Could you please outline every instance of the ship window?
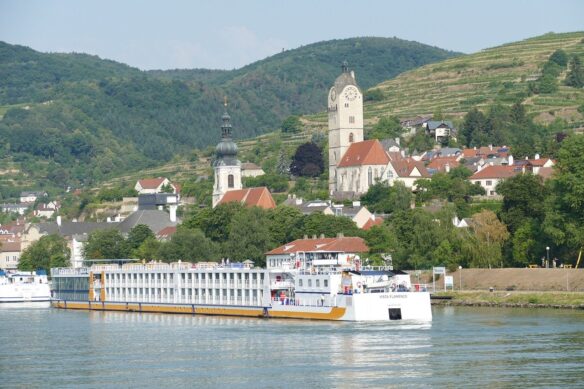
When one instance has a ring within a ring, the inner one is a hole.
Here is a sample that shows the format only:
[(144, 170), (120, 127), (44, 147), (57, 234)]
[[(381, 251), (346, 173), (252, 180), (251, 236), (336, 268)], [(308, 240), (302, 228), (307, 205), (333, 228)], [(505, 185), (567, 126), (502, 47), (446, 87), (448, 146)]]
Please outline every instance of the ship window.
[(325, 279), (324, 282), (324, 286), (325, 288), (328, 287), (328, 280)]
[(233, 188), (234, 186), (234, 177), (231, 173), (229, 176), (228, 174), (228, 188)]
[(316, 281), (316, 287), (319, 288), (320, 286), (320, 281), (318, 278)]
[(303, 285), (303, 280), (301, 279), (299, 279), (299, 286), (302, 287)]
[(308, 287), (312, 287), (312, 281), (310, 278), (308, 281)]

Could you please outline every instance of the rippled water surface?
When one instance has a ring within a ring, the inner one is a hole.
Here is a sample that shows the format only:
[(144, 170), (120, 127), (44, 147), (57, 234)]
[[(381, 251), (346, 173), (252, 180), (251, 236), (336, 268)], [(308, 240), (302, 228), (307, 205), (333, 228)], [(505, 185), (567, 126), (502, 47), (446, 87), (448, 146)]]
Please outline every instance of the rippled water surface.
[(584, 311), (477, 308), (433, 308), (434, 320), (431, 324), (401, 323), (350, 323), (236, 318), (107, 312), (68, 311), (46, 308), (29, 308), (0, 305), (0, 387), (242, 387), (247, 388), (412, 387), (575, 387), (584, 385)]

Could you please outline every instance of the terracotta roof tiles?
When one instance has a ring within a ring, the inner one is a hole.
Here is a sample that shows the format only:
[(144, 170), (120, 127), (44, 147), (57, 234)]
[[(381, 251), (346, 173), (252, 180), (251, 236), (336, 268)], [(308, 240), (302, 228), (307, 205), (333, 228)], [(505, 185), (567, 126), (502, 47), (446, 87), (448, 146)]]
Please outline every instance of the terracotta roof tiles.
[(307, 239), (301, 239), (291, 242), (269, 251), (266, 255), (270, 255), (287, 254), (299, 252), (334, 252), (357, 253), (369, 252), (369, 248), (361, 237), (343, 237), (341, 238), (329, 238)]
[(217, 205), (224, 204), (230, 202), (239, 202), (248, 206), (257, 206), (266, 209), (271, 209), (277, 207), (269, 191), (266, 187), (258, 187), (256, 188), (247, 188), (239, 190), (233, 190), (225, 193)]
[(389, 158), (383, 147), (379, 141), (376, 139), (374, 140), (369, 140), (353, 143), (344, 154), (338, 166), (339, 167), (359, 166), (366, 165), (385, 165), (389, 162)]

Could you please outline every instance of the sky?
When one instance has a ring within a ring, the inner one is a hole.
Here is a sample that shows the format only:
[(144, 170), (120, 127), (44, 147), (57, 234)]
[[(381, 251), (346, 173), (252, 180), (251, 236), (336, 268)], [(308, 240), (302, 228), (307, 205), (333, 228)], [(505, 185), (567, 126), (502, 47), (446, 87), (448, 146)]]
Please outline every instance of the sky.
[(0, 41), (28, 46), (41, 52), (82, 52), (121, 62), (145, 70), (155, 69), (198, 68), (231, 69), (240, 67), (287, 49), (292, 49), (318, 41), (365, 36), (395, 37), (412, 40), (450, 50), (469, 53), (550, 32), (584, 31), (584, 0), (358, 0), (349, 1), (311, 0), (245, 0), (238, 1), (210, 0), (206, 1), (148, 0), (0, 0)]

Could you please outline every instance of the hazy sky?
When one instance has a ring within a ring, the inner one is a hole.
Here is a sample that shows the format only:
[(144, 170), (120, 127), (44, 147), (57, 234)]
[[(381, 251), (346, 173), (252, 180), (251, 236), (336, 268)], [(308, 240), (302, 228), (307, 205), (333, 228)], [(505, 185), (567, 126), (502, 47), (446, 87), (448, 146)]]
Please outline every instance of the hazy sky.
[(83, 52), (118, 61), (143, 69), (196, 68), (236, 68), (281, 51), (324, 40), (362, 36), (397, 37), (468, 53), (552, 31), (561, 32), (584, 30), (584, 0), (578, 0), (377, 0), (330, 1), (306, 0), (177, 1), (97, 0), (0, 0), (0, 40), (10, 43), (26, 45), (43, 52)]

